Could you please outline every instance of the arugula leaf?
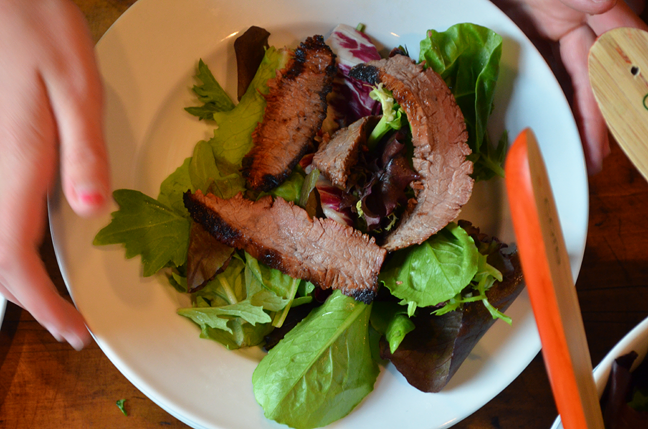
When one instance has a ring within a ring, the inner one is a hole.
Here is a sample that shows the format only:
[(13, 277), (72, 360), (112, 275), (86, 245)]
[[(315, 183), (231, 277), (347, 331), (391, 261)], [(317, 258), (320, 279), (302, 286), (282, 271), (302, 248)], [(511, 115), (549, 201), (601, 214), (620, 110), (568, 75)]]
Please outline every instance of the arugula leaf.
[(198, 64), (196, 78), (203, 83), (200, 85), (194, 85), (192, 89), (194, 93), (198, 96), (199, 100), (204, 103), (202, 107), (191, 107), (184, 109), (189, 113), (202, 119), (209, 120), (213, 119), (214, 113), (231, 110), (235, 107), (233, 102), (214, 77), (207, 65), (200, 59)]
[(214, 112), (213, 117), (218, 126), (209, 142), (212, 146), (216, 158), (221, 159), (235, 166), (240, 166), (243, 158), (252, 147), (252, 134), (258, 123), (263, 119), (266, 103), (264, 96), (269, 92), (267, 81), (275, 76), (276, 70), (284, 67), (289, 58), (288, 50), (268, 48), (259, 68), (248, 89), (236, 107), (229, 111)]
[[(270, 323), (272, 319), (264, 310), (268, 310), (262, 305), (267, 302), (258, 299), (259, 291), (246, 286), (246, 263), (235, 253), (224, 272), (220, 273), (202, 289), (192, 295), (194, 299), (194, 308), (180, 309), (178, 313), (189, 318), (201, 327), (200, 337), (217, 341), (231, 349), (254, 346), (262, 343), (265, 337), (273, 328)], [(265, 297), (268, 302), (272, 302), (270, 297)], [(260, 293), (269, 292), (264, 289)]]
[(269, 323), (271, 320), (270, 316), (264, 312), (262, 307), (252, 305), (249, 301), (245, 300), (231, 305), (219, 307), (206, 307), (182, 308), (177, 310), (178, 314), (189, 318), (202, 327), (205, 325), (217, 329), (221, 329), (232, 332), (227, 326), (223, 327), (223, 322), (226, 323), (228, 318), (233, 317), (237, 317), (254, 326), (258, 323)]
[(425, 65), (440, 74), (454, 95), (464, 115), (469, 134), (468, 143), (473, 152), (471, 159), (475, 164), (473, 176), (476, 180), (485, 180), (496, 175), (503, 176), (501, 153), (503, 150), (501, 146), (494, 150), (490, 147), (486, 128), (489, 117), (492, 111), (496, 83), (499, 73), (499, 63), (502, 51), (502, 38), (490, 29), (474, 24), (465, 23), (455, 25), (442, 32), (429, 30), (426, 38), (421, 41), (420, 48), (419, 61), (425, 61)]
[(372, 358), (368, 336), (368, 326), (371, 307), (335, 291), (322, 306), (315, 309), (280, 341), (257, 366), (252, 378), (256, 400), (263, 408), (266, 417), (297, 429), (304, 429), (324, 426), (345, 416), (372, 390), (380, 369)]
[(425, 307), (435, 305), (453, 298), (469, 284), (477, 272), (480, 254), (472, 239), (463, 228), (451, 222), (441, 231), (420, 245), (397, 251), (381, 272), (380, 279), (387, 286), (394, 296), (401, 299), (403, 304), (410, 305), (409, 315), (413, 312), (412, 305), (419, 307)]
[(124, 244), (127, 258), (131, 258), (137, 255), (141, 255), (144, 277), (151, 276), (170, 263), (176, 266), (182, 266), (186, 261), (189, 236), (190, 221), (184, 217), (179, 215), (175, 210), (138, 191), (124, 189), (120, 189), (113, 192), (113, 197), (120, 207), (118, 211), (112, 213), (112, 220), (110, 224), (99, 231), (93, 242), (93, 245)]

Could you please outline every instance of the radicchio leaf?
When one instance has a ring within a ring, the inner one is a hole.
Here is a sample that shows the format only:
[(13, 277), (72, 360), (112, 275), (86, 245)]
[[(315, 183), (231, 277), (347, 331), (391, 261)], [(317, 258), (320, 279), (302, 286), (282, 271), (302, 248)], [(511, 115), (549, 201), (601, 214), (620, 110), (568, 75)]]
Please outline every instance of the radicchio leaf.
[(349, 124), (363, 117), (379, 112), (380, 104), (371, 98), (368, 94), (373, 90), (371, 86), (349, 76), (349, 70), (355, 65), (381, 59), (379, 52), (367, 35), (347, 25), (341, 24), (336, 27), (326, 42), (337, 56), (338, 74), (333, 83), (332, 94), (329, 98), (329, 102), (336, 114), (343, 123)]
[[(464, 304), (462, 309), (450, 312), (441, 316), (436, 316), (423, 312), (412, 319), (416, 328), (406, 336), (395, 353), (391, 353), (387, 342), (383, 337), (380, 344), (382, 358), (390, 360), (411, 385), (424, 392), (439, 392), (449, 381), (476, 344), (495, 321), (484, 305), (480, 302)], [(459, 223), (473, 238), (479, 249), (489, 249), (488, 262), (504, 274), (503, 282), (498, 282), (486, 292), (489, 302), (500, 311), (505, 311), (523, 289), (521, 269), (517, 253), (510, 248), (499, 244), (497, 240), (481, 234), (477, 228), (471, 227), (470, 223), (463, 222)]]

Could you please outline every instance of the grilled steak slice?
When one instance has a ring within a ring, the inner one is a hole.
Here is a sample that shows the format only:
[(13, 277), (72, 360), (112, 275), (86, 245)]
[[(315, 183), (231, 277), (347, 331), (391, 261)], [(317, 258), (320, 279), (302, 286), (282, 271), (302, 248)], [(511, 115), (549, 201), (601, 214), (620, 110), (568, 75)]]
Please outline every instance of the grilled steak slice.
[(377, 290), (377, 278), (387, 251), (378, 246), (373, 239), (352, 228), (328, 219), (310, 218), (305, 210), (280, 198), (274, 200), (268, 195), (255, 202), (246, 199), (240, 194), (226, 201), (212, 194), (203, 195), (199, 190), (194, 194), (184, 193), (184, 202), (193, 219), (224, 244), (244, 250), (263, 263), (296, 278), (307, 280), (324, 289), (331, 288), (340, 290), (345, 294), (366, 303), (372, 302)]
[(415, 64), (410, 58), (400, 55), (396, 55), (389, 59), (369, 63), (352, 70), (351, 75), (374, 83), (381, 82), (393, 93), (395, 99), (404, 110), (411, 125), (414, 149), (412, 165), (422, 179), (411, 183), (416, 199), (409, 204), (396, 229), (387, 237), (383, 247), (391, 251), (421, 243), (457, 217), (461, 208), (469, 199), (472, 192), (473, 182), (471, 176), (473, 164), (465, 158), (472, 152), (466, 142), (468, 137), (463, 115), (448, 87), (440, 76), (430, 68), (424, 70), (422, 65)]
[(314, 137), (325, 119), (327, 107), (326, 96), (330, 92), (333, 79), (336, 74), (335, 56), (326, 44), (321, 36), (315, 36), (302, 43), (284, 69), (278, 71), (277, 76), (268, 82), (269, 92), (266, 98), (267, 102), (263, 121), (258, 124), (253, 134), (254, 146), (243, 159), (242, 170), (249, 188), (259, 191), (269, 191), (283, 182), (288, 176), (309, 148)]
[(347, 181), (353, 167), (358, 161), (361, 146), (365, 145), (368, 135), (377, 122), (377, 117), (371, 116), (362, 118), (345, 128), (338, 130), (332, 137), (330, 141), (322, 141), (316, 154), (314, 155), (312, 163), (317, 168), (337, 187), (343, 189), (347, 189)]

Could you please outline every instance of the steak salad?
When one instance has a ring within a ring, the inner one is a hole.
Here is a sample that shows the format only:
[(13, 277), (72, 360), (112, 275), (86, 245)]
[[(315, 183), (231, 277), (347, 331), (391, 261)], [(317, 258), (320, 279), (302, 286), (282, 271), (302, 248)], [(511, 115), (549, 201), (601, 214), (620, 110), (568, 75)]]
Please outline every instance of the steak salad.
[(119, 189), (113, 195), (120, 208), (95, 238), (94, 245), (123, 244), (128, 258), (141, 255), (144, 277), (162, 272), (177, 291), (190, 294), (192, 306), (177, 311), (200, 327), (200, 336), (234, 349), (261, 345), (268, 352), (253, 373), (253, 391), (267, 418), (295, 428), (323, 427), (347, 415), (373, 390), (380, 366), (391, 362), (413, 386), (425, 392), (440, 392), (485, 332), (498, 318), (511, 322), (503, 313), (522, 290), (521, 271), (515, 251), (466, 221), (456, 221), (462, 207), (470, 198), (474, 182), (500, 176), (507, 143), (505, 134), (495, 146), (485, 129), (492, 108), (501, 52), (501, 36), (475, 24), (458, 24), (441, 33), (430, 29), (421, 43), (419, 60), (410, 59), (406, 47), (397, 47), (384, 59), (363, 30), (340, 24), (327, 39), (317, 35), (307, 38), (295, 49), (269, 47), (267, 31), (254, 26), (236, 40), (239, 100), (236, 105), (200, 59), (193, 90), (200, 103), (186, 112), (218, 125), (211, 140), (197, 142), (191, 155), (161, 185), (157, 199), (135, 190)]

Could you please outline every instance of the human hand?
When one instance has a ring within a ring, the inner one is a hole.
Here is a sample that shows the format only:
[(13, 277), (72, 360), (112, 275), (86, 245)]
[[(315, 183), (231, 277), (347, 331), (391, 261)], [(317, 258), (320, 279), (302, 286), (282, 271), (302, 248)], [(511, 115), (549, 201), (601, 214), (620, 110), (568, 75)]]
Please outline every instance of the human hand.
[[(563, 89), (570, 95), (572, 107), (583, 143), (588, 172), (593, 175), (601, 170), (603, 158), (610, 153), (607, 126), (595, 100), (588, 77), (588, 53), (597, 36), (614, 28), (625, 26), (648, 30), (646, 25), (623, 0), (491, 0), (517, 23), (535, 43), (543, 39), (558, 43), (559, 57), (568, 75), (567, 83), (571, 88), (566, 85), (563, 78)], [(644, 0), (634, 0), (630, 3), (637, 11), (643, 8)], [(545, 57), (551, 57), (553, 52), (541, 49)], [(550, 65), (554, 59), (548, 58)]]
[(10, 301), (24, 308), (59, 341), (67, 341), (76, 349), (82, 349), (91, 339), (83, 318), (73, 305), (60, 296), (45, 269), (38, 252), (45, 226), (46, 194), (53, 184), (58, 170), (65, 196), (75, 212), (83, 216), (95, 215), (105, 207), (109, 193), (109, 173), (102, 132), (102, 87), (94, 57), (93, 44), (82, 14), (70, 0), (0, 0), (0, 293)]

